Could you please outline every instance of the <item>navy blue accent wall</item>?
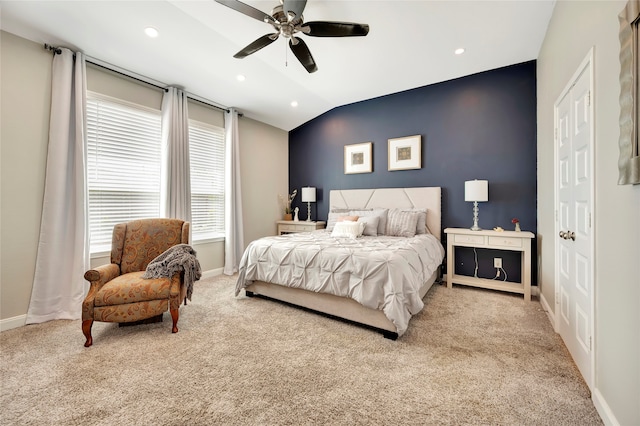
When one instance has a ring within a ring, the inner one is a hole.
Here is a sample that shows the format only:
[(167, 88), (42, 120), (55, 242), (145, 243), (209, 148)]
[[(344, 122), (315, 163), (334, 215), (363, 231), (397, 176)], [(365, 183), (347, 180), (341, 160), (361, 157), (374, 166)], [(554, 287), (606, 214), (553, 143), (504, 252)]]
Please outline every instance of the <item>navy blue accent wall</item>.
[[(473, 221), (472, 204), (464, 201), (464, 181), (483, 178), (489, 181), (489, 202), (479, 203), (479, 225), (486, 230), (498, 226), (513, 230), (512, 217), (519, 217), (522, 229), (536, 233), (536, 62), (531, 61), (335, 108), (289, 132), (289, 191), (306, 186), (318, 187), (317, 203), (312, 204), (312, 220), (326, 220), (329, 209), (329, 190), (361, 188), (439, 186), (443, 188), (443, 227), (470, 227)], [(387, 139), (412, 135), (422, 135), (422, 168), (418, 170), (388, 171)], [(344, 146), (363, 142), (373, 142), (373, 173), (344, 175)], [(519, 257), (515, 252), (485, 250), (479, 257), (482, 261), (479, 270), (479, 276), (495, 276), (492, 257), (502, 257), (510, 281), (519, 279)], [(456, 271), (473, 275), (474, 264), (473, 251), (460, 250), (456, 258)], [(301, 219), (306, 218), (307, 207), (297, 197), (293, 204), (300, 207)]]

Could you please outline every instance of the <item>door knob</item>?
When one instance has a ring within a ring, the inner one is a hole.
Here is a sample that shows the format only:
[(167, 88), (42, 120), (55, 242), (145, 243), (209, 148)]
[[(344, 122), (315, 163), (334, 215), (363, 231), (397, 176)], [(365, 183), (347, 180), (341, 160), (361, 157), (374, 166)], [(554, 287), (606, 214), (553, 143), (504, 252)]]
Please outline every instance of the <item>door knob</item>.
[(570, 231), (566, 233), (567, 237), (567, 239), (571, 239), (571, 240), (575, 241), (575, 233), (574, 231)]
[(567, 233), (563, 231), (560, 231), (559, 233), (559, 237), (563, 239), (567, 239)]

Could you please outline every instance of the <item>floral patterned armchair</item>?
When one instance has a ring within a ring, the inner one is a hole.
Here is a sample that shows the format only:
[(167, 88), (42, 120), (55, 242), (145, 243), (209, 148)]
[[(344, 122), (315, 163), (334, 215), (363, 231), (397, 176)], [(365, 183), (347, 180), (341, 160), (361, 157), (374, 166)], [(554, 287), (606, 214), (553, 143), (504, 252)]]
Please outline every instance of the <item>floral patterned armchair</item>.
[(190, 223), (183, 220), (159, 218), (138, 220), (115, 225), (113, 232), (110, 264), (100, 266), (85, 272), (84, 277), (91, 285), (82, 307), (82, 330), (86, 338), (85, 347), (92, 346), (91, 329), (94, 321), (126, 323), (134, 322), (156, 317), (161, 318), (165, 311), (170, 310), (173, 323), (172, 332), (176, 334), (180, 303), (185, 297), (185, 287), (183, 283), (183, 273), (176, 273), (173, 277), (167, 278), (143, 279), (142, 276), (151, 261), (171, 247), (180, 244), (188, 244)]

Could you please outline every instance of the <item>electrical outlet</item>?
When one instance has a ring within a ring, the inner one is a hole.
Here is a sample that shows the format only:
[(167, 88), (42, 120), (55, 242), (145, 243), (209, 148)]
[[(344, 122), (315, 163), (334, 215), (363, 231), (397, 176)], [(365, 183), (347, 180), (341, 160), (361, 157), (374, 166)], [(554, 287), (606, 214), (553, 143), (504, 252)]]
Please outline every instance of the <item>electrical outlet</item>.
[(497, 268), (502, 268), (502, 259), (500, 258), (494, 258), (494, 267)]

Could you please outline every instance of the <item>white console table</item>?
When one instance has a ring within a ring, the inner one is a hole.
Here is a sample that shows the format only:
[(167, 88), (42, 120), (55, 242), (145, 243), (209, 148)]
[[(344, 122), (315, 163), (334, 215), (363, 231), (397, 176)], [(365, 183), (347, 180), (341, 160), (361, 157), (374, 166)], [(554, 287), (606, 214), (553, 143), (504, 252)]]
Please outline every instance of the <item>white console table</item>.
[[(452, 288), (452, 283), (523, 294), (525, 301), (531, 301), (531, 240), (535, 237), (532, 232), (500, 231), (487, 230), (475, 231), (464, 228), (447, 228), (443, 231), (447, 234), (447, 287)], [(515, 283), (455, 274), (455, 247), (468, 247), (517, 251), (521, 252), (521, 283)]]

